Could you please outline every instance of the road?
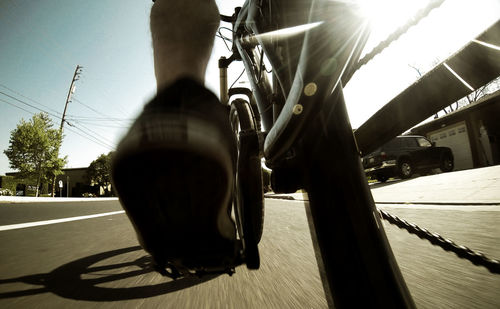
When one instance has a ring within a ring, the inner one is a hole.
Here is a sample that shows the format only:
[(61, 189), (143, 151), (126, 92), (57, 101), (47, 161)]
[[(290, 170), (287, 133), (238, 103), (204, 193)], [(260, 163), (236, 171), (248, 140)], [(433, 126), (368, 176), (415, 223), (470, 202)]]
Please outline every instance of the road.
[[(0, 308), (19, 308), (32, 307), (59, 308), (75, 306), (84, 307), (135, 308), (139, 306), (169, 308), (254, 308), (284, 307), (297, 308), (325, 308), (326, 303), (316, 264), (302, 202), (267, 200), (265, 236), (261, 243), (262, 263), (260, 271), (249, 271), (240, 266), (234, 276), (223, 275), (209, 280), (186, 279), (173, 282), (139, 266), (148, 262), (147, 254), (138, 248), (134, 233), (125, 215), (119, 214), (83, 220), (4, 231), (0, 231)], [(53, 207), (68, 207), (67, 215), (73, 217), (89, 213), (89, 208), (96, 210), (94, 203), (54, 204), (46, 203), (42, 205), (31, 204), (1, 205), (0, 214), (6, 224), (4, 212), (18, 219), (20, 213), (25, 212), (35, 219), (33, 213), (41, 211), (37, 207), (42, 207), (49, 211)], [(102, 213), (113, 212), (120, 208), (117, 202), (108, 202), (100, 205)]]
[[(296, 200), (266, 199), (266, 215), (264, 235), (260, 246), (262, 263), (260, 271), (250, 271), (240, 266), (232, 277), (225, 275), (203, 279), (189, 278), (172, 281), (153, 272), (148, 268), (149, 258), (138, 246), (133, 230), (125, 214), (116, 212), (121, 210), (118, 201), (60, 203), (0, 204), (0, 224), (4, 230), (0, 230), (0, 308), (64, 308), (68, 307), (103, 308), (326, 308), (327, 305), (318, 272), (305, 213), (304, 201)], [(484, 268), (478, 267), (397, 228), (384, 223), (388, 237), (414, 299), (419, 308), (500, 308), (500, 275), (492, 275)], [(500, 206), (469, 206), (463, 205), (447, 206), (390, 204), (378, 206), (392, 213), (493, 257), (500, 257), (499, 241), (500, 237)], [(48, 220), (80, 217), (98, 213), (109, 215), (57, 223)], [(9, 229), (12, 224), (43, 221), (43, 225)]]
[[(475, 266), (465, 260), (461, 260), (454, 254), (433, 246), (428, 242), (388, 224), (385, 220), (384, 225), (391, 245), (411, 293), (419, 308), (500, 308), (500, 276), (489, 273), (485, 268)], [(452, 240), (459, 244), (484, 253), (489, 257), (500, 258), (500, 206), (414, 206), (410, 210), (406, 204), (399, 206), (380, 206), (384, 210)]]

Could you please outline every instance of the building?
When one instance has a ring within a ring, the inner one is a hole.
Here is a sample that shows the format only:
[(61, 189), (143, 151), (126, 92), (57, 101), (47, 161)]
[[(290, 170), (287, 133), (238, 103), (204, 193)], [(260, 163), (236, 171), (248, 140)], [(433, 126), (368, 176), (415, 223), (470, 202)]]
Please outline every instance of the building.
[[(93, 186), (87, 176), (87, 168), (68, 168), (62, 169), (63, 174), (56, 176), (56, 182), (55, 195), (65, 197), (81, 197), (90, 192), (94, 196), (103, 194), (103, 190), (97, 186)], [(9, 189), (16, 192), (21, 195), (33, 195), (36, 190), (36, 184), (26, 179), (16, 179), (17, 173), (16, 171), (11, 173), (6, 173), (6, 176), (1, 177), (0, 182), (0, 186), (4, 183), (9, 185)], [(40, 192), (43, 194), (50, 194), (52, 191), (52, 183), (42, 185)]]
[(67, 168), (62, 170), (63, 174), (56, 176), (56, 196), (71, 197), (80, 197), (86, 193), (91, 193), (95, 194), (94, 190), (91, 186), (90, 181), (87, 176), (87, 168)]
[(500, 164), (500, 90), (489, 95), (485, 96), (478, 101), (464, 107), (428, 123), (416, 127), (411, 130), (411, 134), (416, 134), (425, 136), (438, 146), (446, 146), (452, 149), (455, 159), (455, 170), (459, 170), (482, 167)]

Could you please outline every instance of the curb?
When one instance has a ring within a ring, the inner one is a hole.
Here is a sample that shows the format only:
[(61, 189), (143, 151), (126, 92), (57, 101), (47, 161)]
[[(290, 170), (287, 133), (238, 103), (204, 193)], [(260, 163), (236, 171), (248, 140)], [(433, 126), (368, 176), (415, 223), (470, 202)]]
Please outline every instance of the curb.
[(0, 196), (0, 204), (11, 204), (34, 203), (43, 203), (50, 202), (54, 203), (67, 202), (86, 202), (107, 201), (111, 201), (115, 200), (118, 201), (118, 198), (75, 198), (53, 197), (22, 197), (4, 196)]
[(439, 205), (460, 206), (495, 206), (500, 205), (500, 201), (494, 202), (471, 202), (463, 201), (459, 202), (453, 201), (427, 202), (425, 201), (419, 202), (407, 202), (409, 201), (403, 202), (390, 201), (384, 202), (379, 202), (375, 201), (375, 204), (390, 205)]
[(273, 199), (290, 200), (294, 200), (296, 199), (292, 196), (282, 195), (265, 195), (264, 198)]
[[(375, 201), (375, 204), (386, 205), (439, 205), (444, 206), (442, 205), (453, 206), (500, 206), (500, 201), (485, 202), (463, 201), (438, 201), (440, 202), (425, 201)], [(266, 195), (263, 197), (270, 199), (293, 200), (297, 200), (293, 196), (285, 195)], [(309, 201), (307, 200), (299, 200), (302, 201)]]

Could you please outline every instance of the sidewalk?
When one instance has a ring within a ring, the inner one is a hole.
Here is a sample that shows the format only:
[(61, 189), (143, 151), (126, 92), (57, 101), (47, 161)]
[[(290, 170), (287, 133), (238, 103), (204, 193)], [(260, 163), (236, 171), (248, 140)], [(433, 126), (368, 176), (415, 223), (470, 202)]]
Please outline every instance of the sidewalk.
[(465, 204), (469, 205), (482, 204), (496, 204), (500, 205), (500, 166), (489, 167), (460, 171), (416, 178), (402, 181), (397, 181), (393, 184), (389, 183), (379, 187), (372, 185), (372, 193), (376, 203), (418, 203), (441, 204)]
[[(381, 204), (413, 204), (470, 205), (500, 205), (500, 166), (489, 167), (460, 171), (429, 176), (420, 177), (407, 180), (400, 180), (384, 183), (377, 183), (370, 186), (373, 197), (376, 203)], [(271, 198), (297, 200), (308, 200), (307, 196), (301, 193), (287, 194), (276, 194), (270, 193), (265, 195), (266, 198)]]

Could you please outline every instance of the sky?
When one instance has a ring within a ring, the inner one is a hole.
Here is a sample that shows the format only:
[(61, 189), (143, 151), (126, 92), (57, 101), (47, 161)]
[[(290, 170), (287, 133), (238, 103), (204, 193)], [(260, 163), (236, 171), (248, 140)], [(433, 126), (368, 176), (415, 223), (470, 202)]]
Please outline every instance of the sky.
[[(0, 0), (0, 176), (12, 170), (3, 151), (8, 148), (10, 133), (22, 119), (29, 120), (35, 112), (46, 111), (51, 115), (55, 127), (59, 127), (66, 98), (76, 65), (84, 66), (76, 84), (72, 102), (68, 106), (61, 155), (68, 157), (67, 168), (86, 167), (101, 154), (111, 151), (144, 105), (156, 94), (149, 26), (149, 12), (153, 2), (146, 0), (96, 1), (54, 0)], [(410, 66), (416, 66), (427, 72), (435, 63), (445, 59), (496, 21), (500, 10), (500, 0), (447, 0), (443, 5), (367, 65), (356, 73), (345, 89), (345, 96), (352, 125), (358, 127), (382, 106), (416, 80), (418, 76)], [(382, 0), (380, 6), (369, 8), (366, 14), (373, 22), (372, 36), (366, 47), (368, 51), (411, 15), (418, 6), (425, 6), (426, 0)], [(218, 95), (218, 57), (230, 55), (221, 39), (216, 39), (213, 55), (207, 71), (206, 86)], [(217, 0), (221, 13), (231, 15), (234, 7), (243, 4), (242, 0)], [(242, 71), (242, 65), (230, 66), (229, 81), (233, 82)], [(245, 76), (239, 82), (241, 87), (245, 85)]]

